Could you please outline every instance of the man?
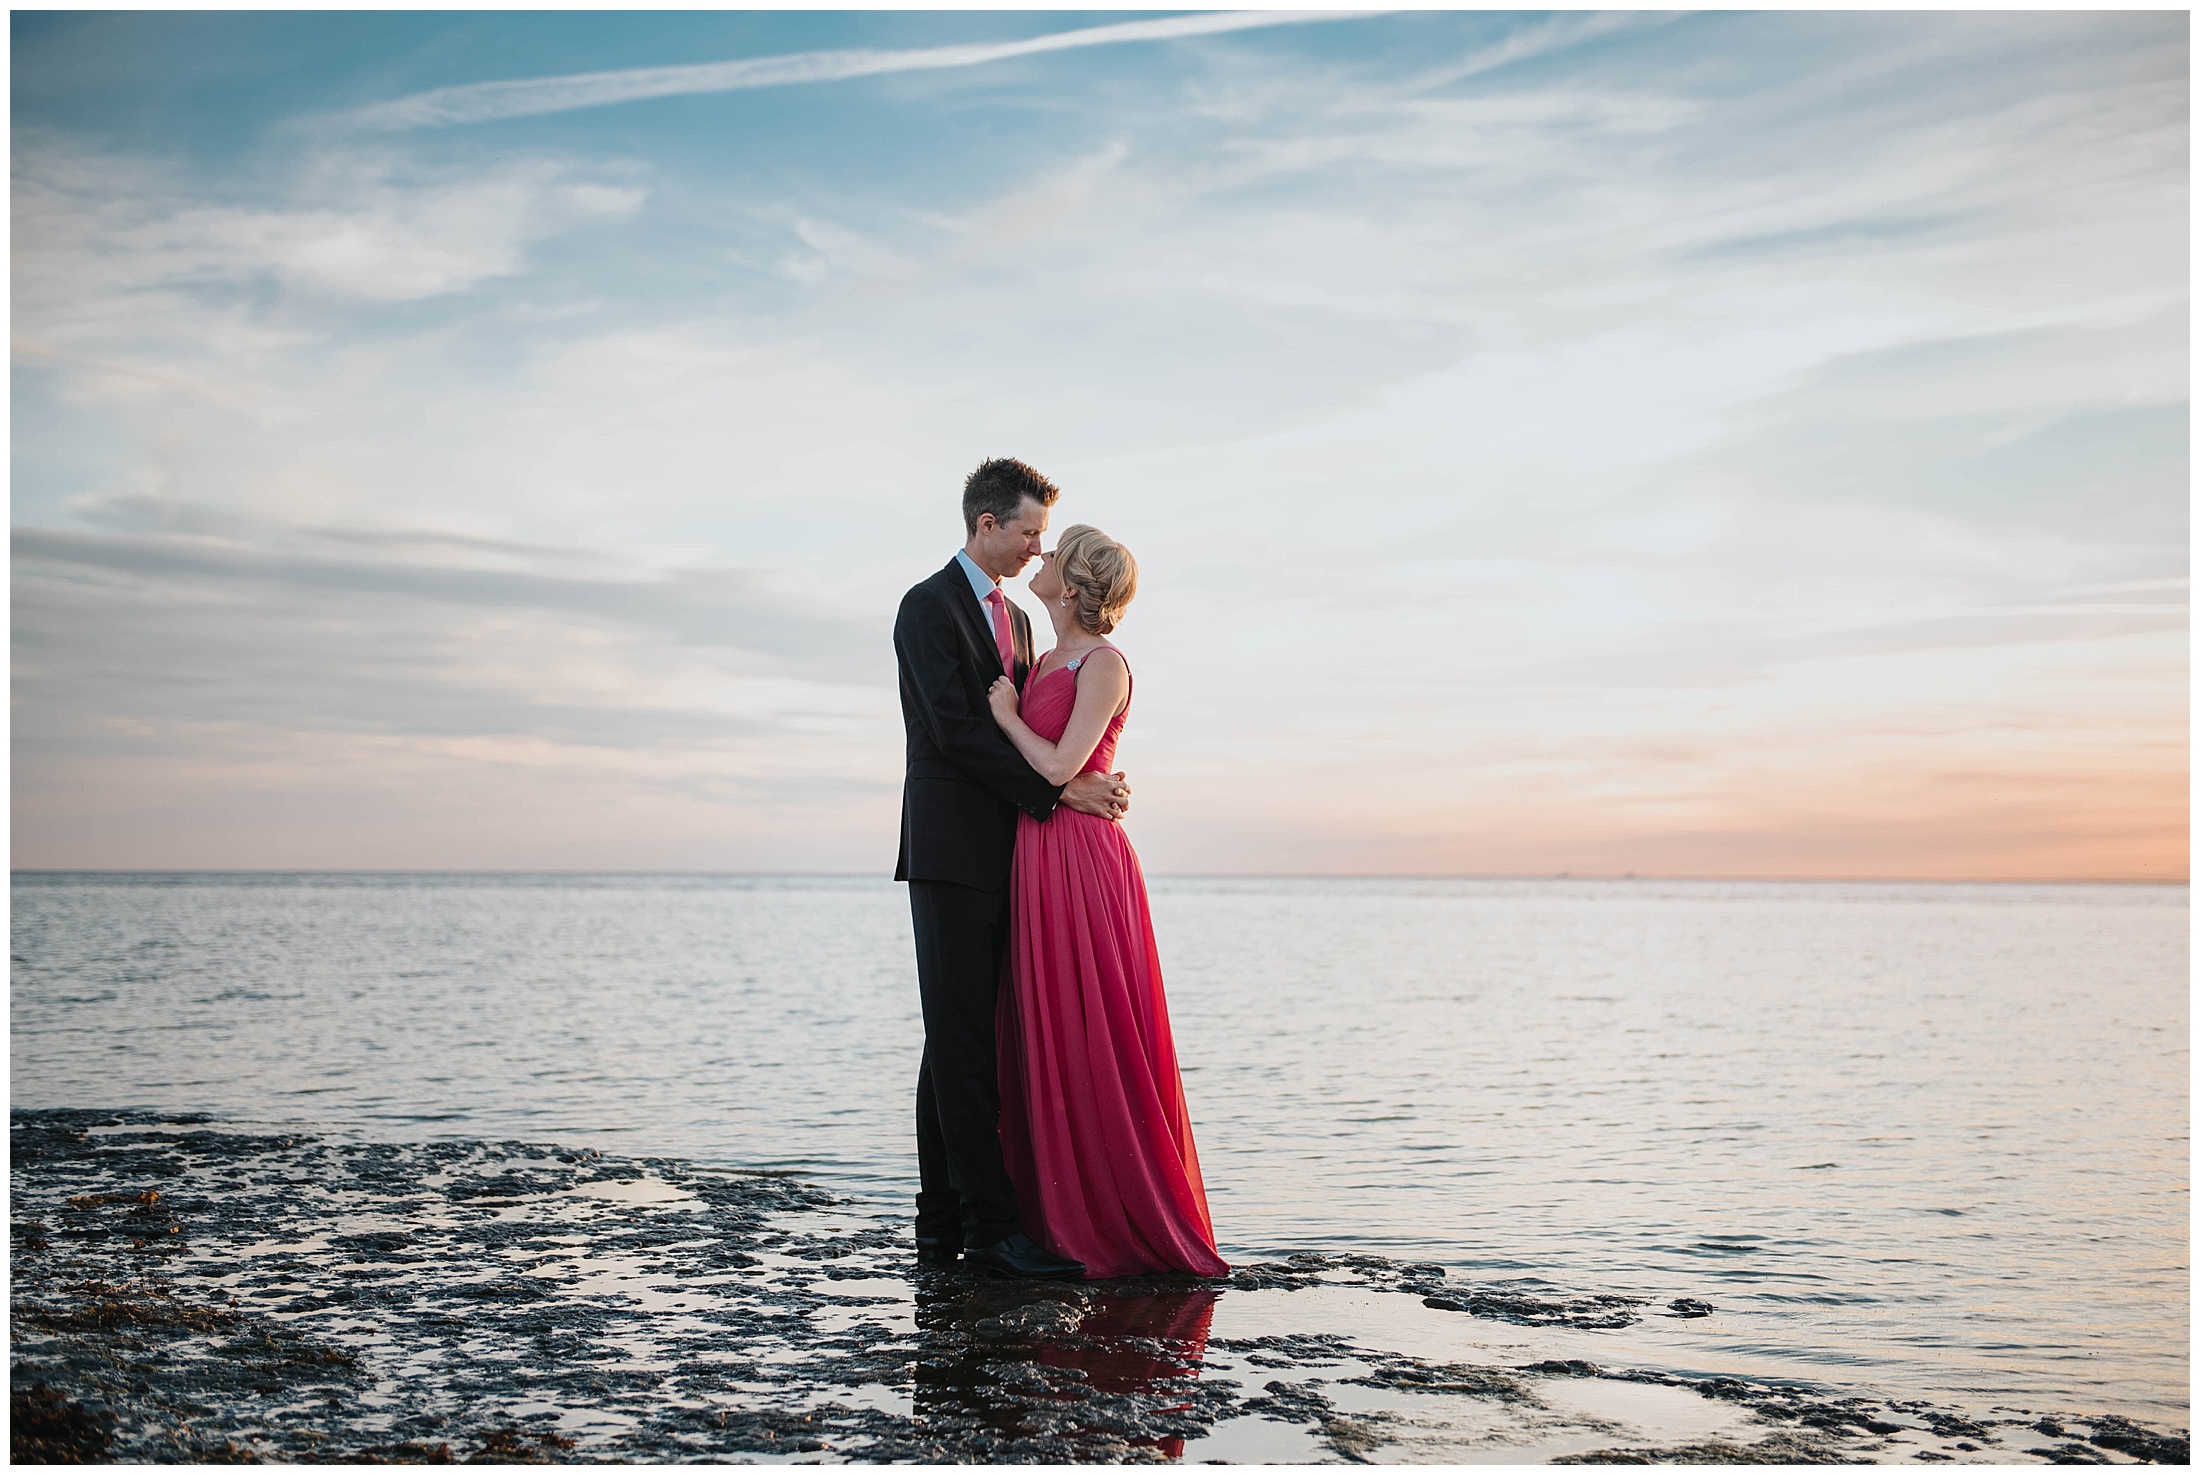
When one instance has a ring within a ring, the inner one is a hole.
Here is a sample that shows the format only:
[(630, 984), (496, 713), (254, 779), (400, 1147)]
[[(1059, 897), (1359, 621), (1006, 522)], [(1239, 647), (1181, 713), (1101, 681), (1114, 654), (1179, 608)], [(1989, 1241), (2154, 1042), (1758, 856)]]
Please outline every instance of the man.
[(942, 1267), (961, 1257), (974, 1268), (1024, 1278), (1075, 1278), (1085, 1267), (1045, 1251), (1022, 1233), (1016, 1197), (999, 1146), (995, 1013), (1010, 925), (1008, 884), (1018, 809), (1044, 821), (1058, 803), (1113, 820), (1127, 808), (1129, 791), (1121, 775), (1083, 774), (1061, 788), (1046, 782), (1019, 754), (991, 717), (986, 690), (1004, 672), (1020, 683), (1035, 660), (1030, 622), (999, 586), (1035, 558), (1059, 489), (1029, 466), (1012, 458), (983, 462), (966, 481), (962, 500), (967, 543), (943, 568), (905, 594), (893, 629), (908, 747), (898, 880), (908, 881), (925, 1036), (916, 1100), (920, 1180), (915, 1227), (919, 1262)]

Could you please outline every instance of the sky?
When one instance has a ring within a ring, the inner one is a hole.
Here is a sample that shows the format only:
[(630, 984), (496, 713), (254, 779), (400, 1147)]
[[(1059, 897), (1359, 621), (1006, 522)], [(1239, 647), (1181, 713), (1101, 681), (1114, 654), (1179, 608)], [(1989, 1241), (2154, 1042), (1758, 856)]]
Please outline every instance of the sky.
[(960, 545), (959, 483), (985, 457), (1022, 456), (1064, 488), (1052, 525), (1097, 524), (1140, 560), (1141, 592), (1114, 638), (1133, 668), (1130, 834), (1150, 871), (2184, 879), (2187, 873), (2188, 17), (2179, 13), (13, 13), (13, 855), (17, 868), (820, 869), (888, 873), (896, 850), (902, 740), (889, 632), (899, 597)]

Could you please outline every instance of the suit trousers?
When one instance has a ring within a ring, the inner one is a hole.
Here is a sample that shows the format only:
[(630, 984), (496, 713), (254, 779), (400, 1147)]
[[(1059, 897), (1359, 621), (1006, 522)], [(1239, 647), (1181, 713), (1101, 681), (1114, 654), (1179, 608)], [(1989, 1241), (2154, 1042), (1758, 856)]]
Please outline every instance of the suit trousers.
[(925, 1038), (916, 1105), (920, 1181), (915, 1233), (976, 1247), (995, 1243), (1021, 1229), (1016, 1192), (1005, 1166), (998, 1133), (1000, 1107), (995, 1022), (1009, 936), (1009, 889), (980, 890), (950, 882), (913, 880), (908, 882)]

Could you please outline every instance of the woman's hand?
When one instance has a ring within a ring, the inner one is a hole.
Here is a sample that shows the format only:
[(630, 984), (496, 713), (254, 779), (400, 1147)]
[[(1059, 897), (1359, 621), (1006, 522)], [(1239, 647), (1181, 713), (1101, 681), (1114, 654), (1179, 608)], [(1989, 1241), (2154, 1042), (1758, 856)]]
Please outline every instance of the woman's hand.
[(998, 722), (1005, 726), (1008, 721), (1019, 716), (1019, 696), (1014, 682), (1005, 675), (996, 680), (988, 690), (989, 705)]

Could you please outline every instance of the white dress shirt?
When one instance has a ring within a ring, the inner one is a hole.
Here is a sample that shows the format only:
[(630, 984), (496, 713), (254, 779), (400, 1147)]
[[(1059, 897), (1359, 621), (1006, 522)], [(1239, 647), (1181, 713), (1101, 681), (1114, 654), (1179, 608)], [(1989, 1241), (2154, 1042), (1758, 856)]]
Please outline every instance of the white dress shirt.
[[(955, 555), (971, 584), (989, 628), (994, 628), (994, 610), (987, 597), (1002, 586), (971, 559), (966, 550), (958, 549)], [(1008, 618), (1005, 603), (1008, 595), (1002, 590), (1004, 605), (999, 616), (1005, 622)], [(1013, 622), (1009, 626), (1011, 648), (1013, 648)]]

